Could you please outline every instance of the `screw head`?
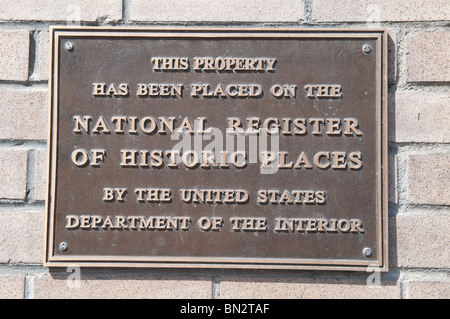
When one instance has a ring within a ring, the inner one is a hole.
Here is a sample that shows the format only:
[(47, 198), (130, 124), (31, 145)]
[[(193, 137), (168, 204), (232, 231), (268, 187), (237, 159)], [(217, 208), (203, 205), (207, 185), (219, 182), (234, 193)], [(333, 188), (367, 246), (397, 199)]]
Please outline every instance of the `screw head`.
[(364, 248), (363, 250), (363, 254), (367, 257), (371, 257), (373, 253), (371, 249), (369, 248)]
[(68, 244), (65, 242), (61, 242), (59, 246), (60, 250), (62, 251), (66, 251), (68, 248)]
[(66, 50), (71, 52), (72, 51), (74, 50), (74, 44), (71, 42), (66, 42), (65, 45)]
[(362, 49), (364, 53), (368, 54), (369, 53), (373, 50), (372, 49), (371, 45), (367, 44), (363, 45)]

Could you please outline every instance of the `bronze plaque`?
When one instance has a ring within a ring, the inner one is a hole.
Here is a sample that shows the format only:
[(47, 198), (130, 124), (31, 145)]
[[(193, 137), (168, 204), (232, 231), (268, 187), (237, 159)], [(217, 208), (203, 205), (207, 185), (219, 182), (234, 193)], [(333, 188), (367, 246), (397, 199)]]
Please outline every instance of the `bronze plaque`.
[(188, 28), (72, 28), (56, 27), (51, 29), (51, 60), (48, 199), (45, 266), (63, 266), (75, 263), (84, 266), (296, 269), (365, 270), (370, 266), (387, 271), (387, 222), (386, 35), (384, 30)]

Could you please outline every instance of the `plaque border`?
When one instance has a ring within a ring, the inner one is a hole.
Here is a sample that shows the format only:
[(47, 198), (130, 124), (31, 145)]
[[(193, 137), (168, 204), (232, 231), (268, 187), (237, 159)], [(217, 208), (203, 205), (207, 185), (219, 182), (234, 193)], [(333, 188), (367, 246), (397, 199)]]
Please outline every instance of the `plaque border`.
[[(388, 100), (387, 44), (388, 36), (386, 29), (347, 29), (313, 28), (309, 29), (289, 28), (195, 27), (114, 27), (65, 26), (50, 26), (49, 83), (49, 93), (47, 157), (47, 184), (45, 228), (45, 248), (43, 265), (47, 267), (66, 267), (73, 264), (86, 267), (122, 267), (145, 268), (212, 268), (245, 269), (326, 270), (366, 271), (375, 267), (378, 271), (387, 272), (388, 268), (388, 116), (387, 108)], [(53, 239), (54, 221), (54, 200), (56, 189), (56, 168), (57, 144), (58, 78), (58, 45), (60, 36), (115, 37), (217, 38), (322, 38), (326, 39), (337, 38), (350, 38), (373, 39), (377, 40), (377, 86), (376, 90), (377, 100), (377, 130), (376, 134), (377, 172), (377, 246), (378, 258), (365, 261), (334, 259), (296, 259), (274, 258), (202, 257), (165, 257), (125, 256), (53, 256), (54, 243)]]

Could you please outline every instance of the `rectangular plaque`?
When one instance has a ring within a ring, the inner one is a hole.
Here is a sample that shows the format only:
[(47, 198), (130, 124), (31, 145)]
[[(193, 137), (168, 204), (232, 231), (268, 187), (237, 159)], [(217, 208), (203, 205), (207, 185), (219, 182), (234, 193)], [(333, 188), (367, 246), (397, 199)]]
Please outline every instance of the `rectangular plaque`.
[(64, 266), (75, 263), (82, 266), (294, 269), (365, 270), (370, 266), (387, 271), (387, 103), (386, 34), (384, 30), (192, 28), (76, 28), (53, 27), (51, 33), (49, 161), (45, 266)]

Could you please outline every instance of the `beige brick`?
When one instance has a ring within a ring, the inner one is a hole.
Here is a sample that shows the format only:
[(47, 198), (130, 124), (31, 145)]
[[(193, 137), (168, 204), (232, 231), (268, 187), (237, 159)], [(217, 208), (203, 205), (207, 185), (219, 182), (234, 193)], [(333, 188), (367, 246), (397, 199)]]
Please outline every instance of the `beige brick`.
[(0, 21), (27, 21), (31, 20), (44, 21), (67, 21), (71, 23), (74, 21), (92, 21), (109, 19), (112, 20), (118, 20), (122, 18), (122, 0), (104, 0), (100, 1), (96, 0), (36, 0), (32, 1), (26, 0), (15, 0), (6, 5), (2, 5), (0, 9)]
[(450, 220), (450, 216), (437, 216), (400, 214), (402, 215), (397, 215), (396, 225), (397, 231), (396, 236), (397, 262), (399, 267), (447, 268), (450, 268), (450, 246), (448, 245), (450, 241), (450, 234), (449, 230)]
[(450, 299), (450, 282), (435, 282), (424, 281), (420, 282), (409, 282), (409, 297), (413, 299)]
[(450, 109), (448, 104), (450, 100), (450, 92), (431, 92), (405, 91), (395, 93), (395, 142), (412, 142), (435, 143), (450, 143)]
[(24, 289), (25, 277), (22, 275), (0, 275), (0, 299), (24, 299)]
[(47, 125), (48, 121), (47, 116), (47, 90), (15, 89), (0, 90), (0, 139), (32, 139), (47, 140)]
[[(224, 278), (220, 283), (220, 298), (229, 299), (290, 299), (361, 299), (371, 299), (375, 298), (396, 299), (400, 298), (400, 291), (399, 284), (395, 282), (388, 282), (382, 281), (380, 286), (367, 285), (367, 279), (319, 279), (315, 280), (311, 279), (280, 279), (244, 278), (235, 277), (233, 278)], [(367, 272), (368, 282), (372, 282), (369, 277), (374, 272)]]
[(34, 81), (41, 81), (48, 80), (49, 76), (49, 31), (47, 30), (37, 32), (35, 36), (36, 46), (35, 51), (36, 49), (36, 59), (34, 67), (34, 71), (30, 79)]
[(28, 81), (29, 63), (28, 64), (29, 57), (29, 51), (30, 35), (28, 31), (2, 31), (0, 34), (0, 80), (13, 81)]
[(0, 212), (0, 237), (0, 262), (5, 263), (42, 263), (44, 254), (44, 212)]
[[(47, 274), (37, 276), (34, 281), (34, 297), (40, 299), (113, 299), (127, 299), (131, 298), (136, 299), (156, 298), (165, 299), (185, 298), (194, 299), (204, 299), (212, 297), (212, 283), (210, 277), (159, 277), (151, 276), (125, 276), (108, 278), (102, 277), (97, 278), (83, 275), (83, 269), (81, 269), (81, 279), (79, 283), (79, 288), (68, 288), (67, 280), (70, 273), (51, 276)], [(76, 283), (70, 282), (69, 286)]]
[(415, 204), (446, 205), (450, 205), (450, 177), (450, 155), (418, 155), (409, 157), (408, 177), (408, 202)]
[(18, 150), (0, 149), (0, 199), (24, 199), (26, 195), (27, 179), (27, 150)]
[(404, 1), (406, 0), (393, 0), (389, 1), (381, 0), (362, 1), (358, 0), (313, 0), (313, 20), (317, 22), (370, 22), (393, 21), (427, 21), (446, 20), (450, 19), (450, 3), (446, 0), (436, 0), (432, 1), (416, 0)]
[(296, 22), (304, 19), (304, 0), (250, 0), (246, 1), (236, 0), (223, 1), (219, 0), (188, 0), (184, 1), (172, 0), (131, 0), (130, 18), (134, 21), (211, 21), (218, 22), (223, 21), (230, 22), (244, 21), (248, 22), (257, 21), (270, 22), (289, 21)]
[[(450, 81), (450, 49), (450, 32), (423, 32), (407, 36), (407, 82), (437, 82)], [(447, 5), (450, 5), (450, 1), (447, 1)], [(450, 13), (450, 9), (446, 11)]]
[(47, 150), (37, 150), (36, 153), (36, 174), (34, 200), (45, 200), (47, 191), (46, 187), (47, 171)]

